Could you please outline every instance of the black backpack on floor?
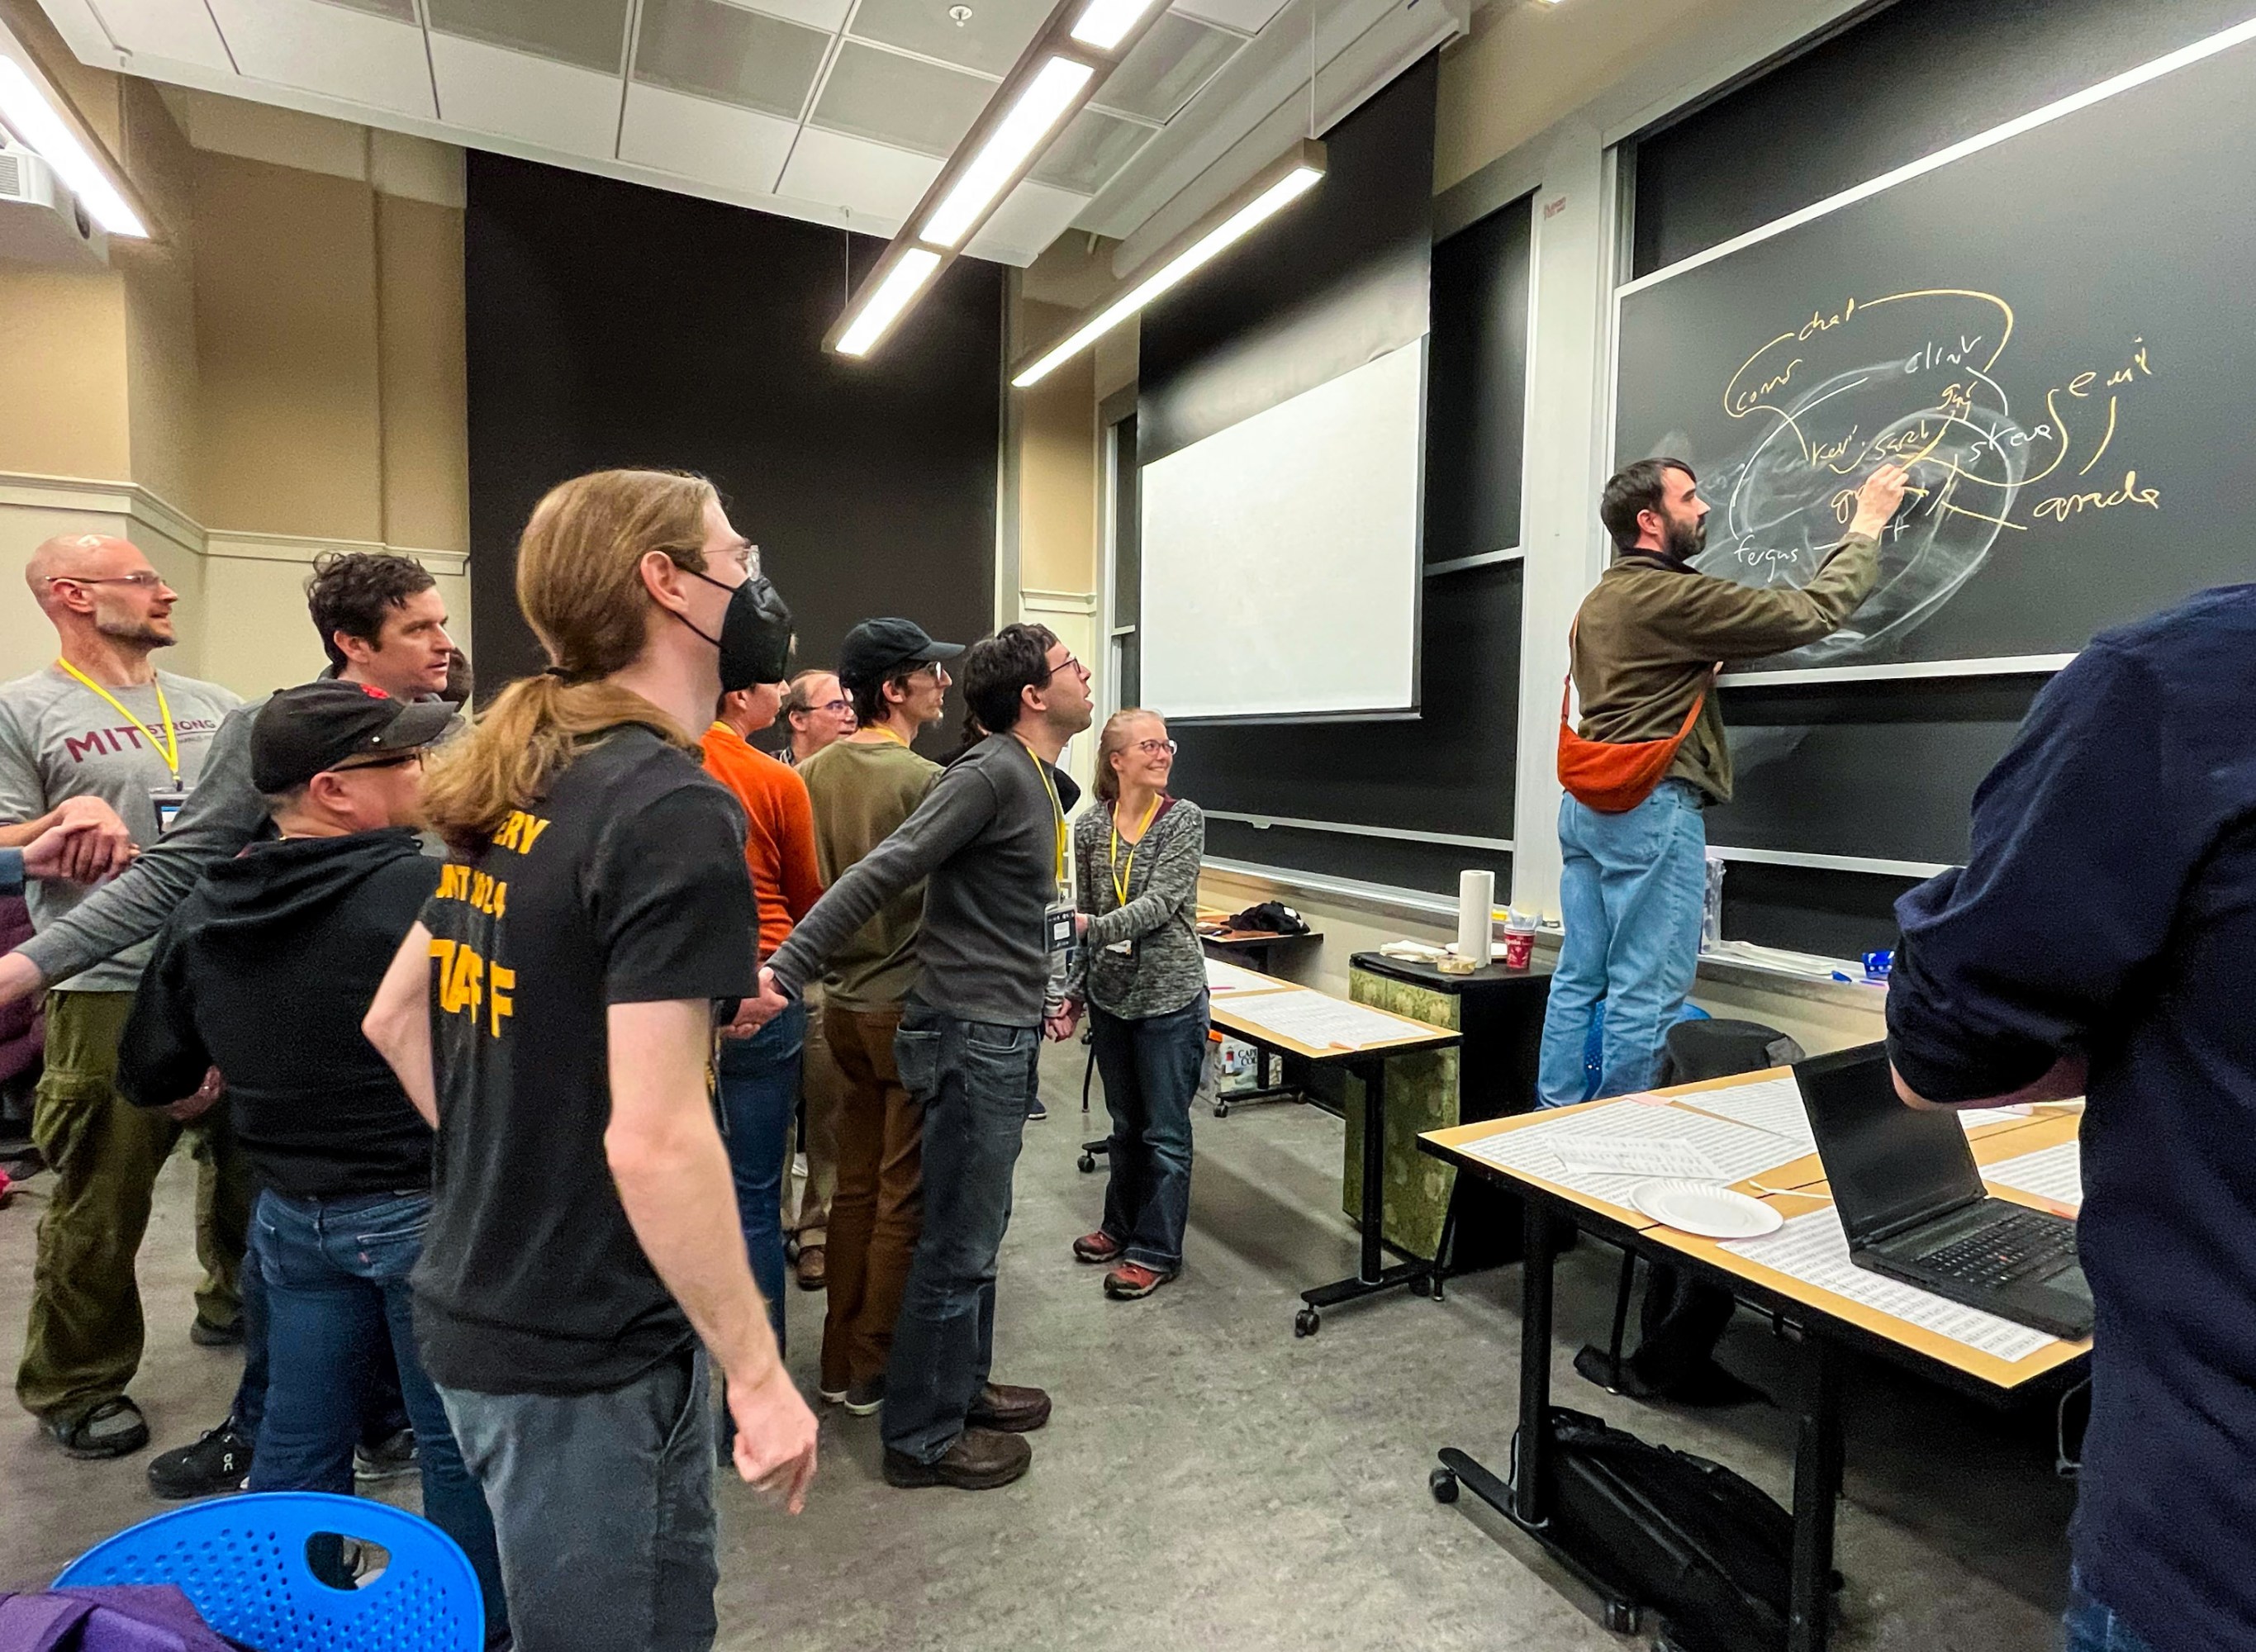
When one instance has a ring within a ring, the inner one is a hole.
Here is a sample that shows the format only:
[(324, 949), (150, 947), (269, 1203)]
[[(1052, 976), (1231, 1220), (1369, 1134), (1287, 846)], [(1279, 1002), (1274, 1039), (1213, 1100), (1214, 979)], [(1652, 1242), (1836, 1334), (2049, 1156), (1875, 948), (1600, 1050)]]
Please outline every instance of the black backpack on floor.
[[(1683, 1652), (1781, 1652), (1787, 1641), (1793, 1522), (1787, 1509), (1738, 1473), (1714, 1462), (1648, 1443), (1587, 1414), (1556, 1406), (1549, 1410), (1551, 1442), (1546, 1469), (1549, 1525), (1563, 1549), (1581, 1558), (1601, 1584), (1659, 1615), (1668, 1642)], [(1514, 1437), (1514, 1475), (1517, 1479), (1519, 1441)]]

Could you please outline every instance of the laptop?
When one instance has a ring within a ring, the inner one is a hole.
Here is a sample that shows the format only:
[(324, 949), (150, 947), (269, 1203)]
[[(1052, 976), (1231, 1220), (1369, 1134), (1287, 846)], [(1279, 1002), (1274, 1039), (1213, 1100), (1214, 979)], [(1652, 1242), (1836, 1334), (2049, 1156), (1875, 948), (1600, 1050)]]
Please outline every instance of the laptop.
[(2075, 1221), (1986, 1195), (1962, 1124), (1953, 1111), (1912, 1109), (1893, 1089), (1885, 1044), (1876, 1043), (1802, 1061), (1793, 1069), (1855, 1265), (2066, 1339), (2082, 1338), (2093, 1329), (2092, 1298), (2077, 1260)]

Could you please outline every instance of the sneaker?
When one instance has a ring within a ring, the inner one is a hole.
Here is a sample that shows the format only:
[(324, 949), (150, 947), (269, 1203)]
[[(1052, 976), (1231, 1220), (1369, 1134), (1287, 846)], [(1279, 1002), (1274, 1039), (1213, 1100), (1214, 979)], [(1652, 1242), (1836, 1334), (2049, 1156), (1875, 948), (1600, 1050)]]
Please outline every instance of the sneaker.
[(419, 1463), (416, 1438), (412, 1428), (403, 1429), (383, 1439), (356, 1446), (354, 1456), (355, 1480), (361, 1485), (378, 1483), (419, 1472)]
[(968, 1410), (966, 1421), (969, 1428), (1018, 1434), (1039, 1430), (1049, 1419), (1052, 1408), (1051, 1398), (1040, 1388), (990, 1383), (983, 1386)]
[(1038, 1122), (1047, 1120), (1049, 1115), (1045, 1105), (1038, 1096), (1031, 1101), (1025, 1116), (1027, 1122)]
[(887, 1447), (882, 1469), (887, 1483), (900, 1489), (944, 1486), (968, 1490), (992, 1489), (1008, 1485), (1023, 1476), (1031, 1464), (1031, 1447), (1019, 1437), (971, 1425), (966, 1429), (939, 1459), (928, 1465)]
[(1118, 1300), (1133, 1300), (1148, 1296), (1174, 1275), (1130, 1261), (1108, 1273), (1103, 1281), (1105, 1296)]
[(1079, 1261), (1090, 1264), (1107, 1264), (1114, 1261), (1121, 1256), (1124, 1248), (1124, 1243), (1101, 1230), (1076, 1239), (1072, 1245), (1073, 1253)]
[(795, 1260), (795, 1274), (797, 1285), (803, 1290), (812, 1291), (824, 1288), (827, 1282), (827, 1268), (826, 1248), (822, 1244), (803, 1246), (800, 1249)]
[(176, 1500), (207, 1497), (244, 1489), (253, 1458), (253, 1439), (230, 1418), (192, 1444), (156, 1456), (148, 1465), (147, 1477), (152, 1493), (161, 1500)]
[(834, 1387), (828, 1386), (818, 1386), (818, 1396), (823, 1403), (833, 1405), (842, 1404), (847, 1398), (850, 1391), (850, 1386)]
[(199, 1312), (190, 1327), (189, 1338), (195, 1345), (206, 1347), (241, 1346), (244, 1338), (243, 1323), (239, 1315), (232, 1321), (225, 1324), (211, 1321)]
[(43, 1417), (42, 1425), (69, 1457), (87, 1460), (116, 1458), (145, 1448), (150, 1437), (146, 1422), (135, 1402), (121, 1394), (104, 1401), (74, 1417)]
[(852, 1385), (842, 1397), (843, 1407), (848, 1415), (857, 1417), (873, 1415), (882, 1408), (885, 1400), (886, 1385), (885, 1376), (881, 1376)]

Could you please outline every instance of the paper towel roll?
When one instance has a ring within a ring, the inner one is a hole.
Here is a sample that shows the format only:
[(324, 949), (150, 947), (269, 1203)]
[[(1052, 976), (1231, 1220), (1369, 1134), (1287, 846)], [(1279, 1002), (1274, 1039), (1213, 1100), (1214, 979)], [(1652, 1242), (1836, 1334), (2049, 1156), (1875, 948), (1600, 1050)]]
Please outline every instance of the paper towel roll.
[(1495, 893), (1493, 872), (1484, 870), (1461, 871), (1456, 949), (1459, 958), (1484, 965), (1491, 958), (1491, 911)]

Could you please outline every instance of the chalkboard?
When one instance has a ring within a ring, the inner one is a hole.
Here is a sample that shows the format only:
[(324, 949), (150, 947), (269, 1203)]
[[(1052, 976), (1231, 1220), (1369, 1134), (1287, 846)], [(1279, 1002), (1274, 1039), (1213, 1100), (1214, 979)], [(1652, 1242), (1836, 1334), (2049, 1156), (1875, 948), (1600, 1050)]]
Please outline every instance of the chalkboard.
[(2256, 45), (2235, 44), (1781, 232), (1625, 288), (1619, 301), (1616, 447), (1620, 460), (1670, 452), (1693, 462), (1715, 507), (1700, 568), (1752, 583), (1805, 583), (1840, 532), (1850, 490), (1884, 459), (1910, 462), (1918, 492), (1883, 541), (1883, 586), (1839, 634), (1762, 663), (1766, 669), (2056, 654), (2079, 649), (2096, 631), (2248, 573), (2243, 503), (2256, 492), (2256, 443), (2248, 439), (2247, 387), (2256, 382), (2256, 309), (2246, 272), (2256, 259)]

